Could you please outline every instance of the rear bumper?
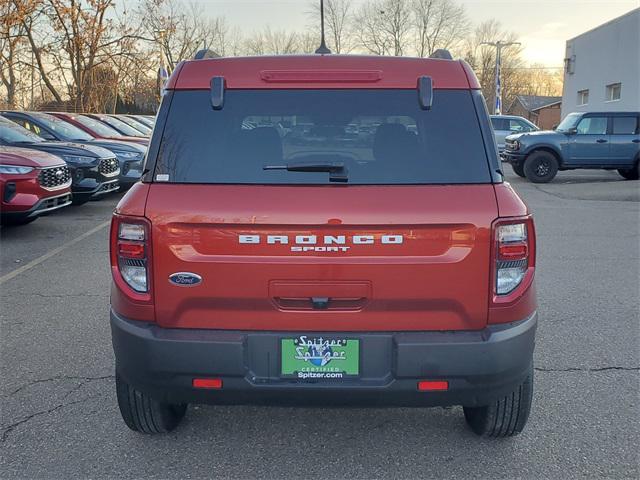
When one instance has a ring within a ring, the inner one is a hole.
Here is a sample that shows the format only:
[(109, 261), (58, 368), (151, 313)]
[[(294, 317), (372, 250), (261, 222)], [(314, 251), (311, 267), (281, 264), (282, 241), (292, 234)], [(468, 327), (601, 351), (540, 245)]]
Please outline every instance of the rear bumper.
[[(407, 406), (486, 405), (516, 388), (528, 374), (533, 354), (537, 315), (515, 323), (488, 327), (481, 331), (368, 333), (354, 332), (347, 336), (360, 339), (360, 375), (358, 379), (303, 381), (280, 378), (279, 342), (282, 337), (296, 337), (296, 333), (274, 332), (166, 329), (151, 324), (124, 319), (111, 311), (111, 325), (117, 372), (132, 386), (160, 400), (172, 403), (235, 403), (403, 405)], [(420, 392), (417, 388), (418, 380), (448, 380), (448, 391)], [(192, 388), (192, 379), (197, 378), (222, 378), (223, 386), (218, 390), (205, 390)], [(332, 333), (322, 332), (323, 337), (331, 337)]]

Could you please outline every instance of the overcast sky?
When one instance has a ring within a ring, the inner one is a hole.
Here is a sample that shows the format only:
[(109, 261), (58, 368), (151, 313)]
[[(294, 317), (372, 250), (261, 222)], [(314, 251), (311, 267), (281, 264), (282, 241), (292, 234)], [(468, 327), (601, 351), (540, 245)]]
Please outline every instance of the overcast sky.
[[(475, 24), (491, 18), (498, 18), (505, 27), (518, 33), (523, 44), (525, 60), (551, 66), (561, 65), (564, 57), (565, 41), (640, 6), (640, 0), (457, 0), (465, 5), (468, 15)], [(310, 0), (196, 0), (202, 7), (202, 12), (214, 16), (225, 16), (230, 23), (239, 26), (246, 34), (267, 24), (275, 28), (289, 28), (302, 31), (309, 22), (305, 14), (309, 9)], [(365, 0), (352, 0), (355, 7)]]

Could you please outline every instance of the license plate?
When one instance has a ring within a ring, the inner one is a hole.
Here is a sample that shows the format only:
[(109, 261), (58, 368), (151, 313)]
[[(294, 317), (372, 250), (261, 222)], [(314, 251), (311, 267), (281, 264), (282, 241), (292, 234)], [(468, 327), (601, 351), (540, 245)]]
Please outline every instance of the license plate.
[(281, 376), (290, 378), (320, 380), (337, 380), (359, 376), (360, 357), (359, 340), (346, 338), (329, 338), (318, 336), (301, 335), (295, 338), (281, 338)]

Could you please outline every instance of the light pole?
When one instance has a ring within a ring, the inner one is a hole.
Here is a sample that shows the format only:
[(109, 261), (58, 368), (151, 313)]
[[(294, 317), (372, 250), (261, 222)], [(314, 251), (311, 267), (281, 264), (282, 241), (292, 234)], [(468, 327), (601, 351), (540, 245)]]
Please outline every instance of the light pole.
[(521, 42), (506, 42), (499, 41), (495, 42), (484, 42), (480, 45), (486, 45), (491, 46), (496, 48), (496, 59), (495, 82), (495, 95), (494, 114), (497, 115), (501, 114), (501, 53), (502, 49), (514, 45), (521, 45)]

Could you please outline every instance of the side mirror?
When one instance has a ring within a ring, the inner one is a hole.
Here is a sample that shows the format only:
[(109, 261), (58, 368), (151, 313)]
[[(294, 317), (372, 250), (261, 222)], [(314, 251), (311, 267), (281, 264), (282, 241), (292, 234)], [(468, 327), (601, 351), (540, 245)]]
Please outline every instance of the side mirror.
[(575, 135), (577, 133), (577, 129), (576, 127), (572, 127), (565, 132), (570, 135)]

